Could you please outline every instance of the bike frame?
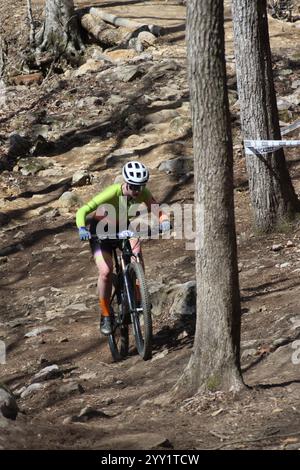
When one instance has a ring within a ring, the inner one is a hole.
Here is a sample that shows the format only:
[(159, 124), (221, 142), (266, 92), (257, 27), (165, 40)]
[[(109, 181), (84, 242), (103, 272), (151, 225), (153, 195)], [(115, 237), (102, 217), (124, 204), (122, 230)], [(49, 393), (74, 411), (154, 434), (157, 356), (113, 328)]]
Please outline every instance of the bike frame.
[[(135, 258), (135, 262), (139, 262), (139, 257), (135, 255), (132, 250), (129, 239), (121, 240), (121, 246), (115, 247), (113, 249), (114, 260), (116, 269), (117, 276), (119, 277), (121, 272), (122, 274), (124, 285), (127, 298), (127, 302), (129, 307), (129, 311), (130, 315), (134, 314), (136, 310), (133, 305), (131, 300), (132, 298), (130, 289), (130, 285), (128, 277), (128, 270), (129, 266), (132, 261), (132, 258)], [(121, 254), (119, 257), (116, 250), (120, 248)]]

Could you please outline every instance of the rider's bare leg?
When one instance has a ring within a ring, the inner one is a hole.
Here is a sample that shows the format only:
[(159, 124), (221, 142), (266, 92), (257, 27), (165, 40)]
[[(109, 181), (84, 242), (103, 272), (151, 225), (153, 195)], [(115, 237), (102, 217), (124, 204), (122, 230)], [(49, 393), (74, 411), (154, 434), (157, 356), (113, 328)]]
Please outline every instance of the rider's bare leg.
[(135, 238), (131, 238), (130, 241), (131, 246), (133, 254), (137, 256), (138, 255), (140, 263), (141, 263), (144, 271), (145, 271), (145, 267), (143, 258), (140, 239)]
[(109, 322), (105, 324), (104, 329), (102, 323), (101, 330), (104, 334), (110, 334), (110, 319), (109, 321), (110, 313), (110, 299), (112, 287), (112, 280), (113, 262), (112, 257), (110, 253), (99, 249), (94, 254), (94, 259), (98, 269), (98, 283), (99, 303), (101, 315), (102, 319), (105, 319), (105, 322)]

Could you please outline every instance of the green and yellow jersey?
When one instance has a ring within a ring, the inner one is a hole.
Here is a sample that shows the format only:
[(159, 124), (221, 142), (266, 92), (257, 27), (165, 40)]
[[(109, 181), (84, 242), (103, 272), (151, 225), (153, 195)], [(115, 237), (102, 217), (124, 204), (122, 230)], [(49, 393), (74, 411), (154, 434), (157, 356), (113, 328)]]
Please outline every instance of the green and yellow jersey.
[[(116, 223), (117, 221), (118, 223), (120, 215), (124, 218), (124, 215), (129, 219), (130, 208), (134, 205), (138, 205), (143, 203), (146, 205), (149, 212), (151, 211), (151, 204), (156, 204), (156, 202), (148, 188), (144, 187), (137, 197), (133, 199), (128, 197), (124, 197), (122, 193), (122, 183), (118, 183), (109, 186), (93, 198), (86, 204), (79, 209), (76, 214), (76, 224), (78, 228), (86, 226), (86, 217), (93, 212), (97, 210), (101, 206), (105, 207), (112, 206), (115, 210)], [(99, 216), (98, 220), (107, 215), (103, 212), (103, 216)]]

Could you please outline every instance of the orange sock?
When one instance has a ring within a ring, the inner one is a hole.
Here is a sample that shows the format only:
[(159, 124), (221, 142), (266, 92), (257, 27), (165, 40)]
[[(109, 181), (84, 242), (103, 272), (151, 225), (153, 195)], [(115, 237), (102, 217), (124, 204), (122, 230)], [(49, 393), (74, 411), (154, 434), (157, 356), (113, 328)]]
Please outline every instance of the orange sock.
[(101, 314), (103, 317), (107, 317), (110, 316), (110, 310), (109, 301), (105, 298), (100, 298), (99, 301), (99, 303)]

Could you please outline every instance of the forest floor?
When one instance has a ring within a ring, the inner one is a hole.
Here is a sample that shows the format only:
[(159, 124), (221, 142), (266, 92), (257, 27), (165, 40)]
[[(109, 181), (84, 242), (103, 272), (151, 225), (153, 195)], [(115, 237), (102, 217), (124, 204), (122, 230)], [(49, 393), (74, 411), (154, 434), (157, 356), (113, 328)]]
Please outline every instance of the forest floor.
[[(158, 200), (169, 203), (193, 203), (193, 172), (179, 175), (160, 170), (159, 164), (175, 157), (192, 156), (191, 132), (187, 127), (189, 98), (186, 71), (186, 49), (184, 39), (185, 8), (174, 2), (150, 1), (75, 2), (78, 7), (99, 6), (122, 16), (160, 24), (166, 28), (166, 34), (145, 53), (153, 55), (146, 60), (164, 70), (153, 79), (145, 80), (140, 77), (127, 82), (101, 76), (105, 68), (77, 76), (70, 70), (63, 75), (54, 74), (40, 85), (8, 85), (6, 105), (0, 111), (0, 138), (2, 161), (6, 159), (9, 134), (39, 127), (51, 144), (51, 151), (40, 150), (36, 157), (45, 167), (35, 174), (21, 174), (21, 165), (15, 162), (0, 173), (1, 216), (0, 243), (1, 300), (0, 339), (5, 342), (7, 353), (6, 364), (0, 364), (0, 380), (15, 393), (20, 410), (15, 422), (0, 417), (0, 448), (5, 449), (281, 449), (300, 449), (300, 368), (295, 341), (300, 337), (300, 223), (283, 224), (279, 231), (266, 236), (253, 231), (236, 98), (230, 10), (226, 1), (226, 53), (230, 92), (234, 143), (235, 202), (242, 310), (241, 359), (245, 389), (237, 395), (215, 392), (197, 395), (185, 400), (165, 400), (188, 363), (193, 347), (193, 326), (173, 317), (167, 301), (154, 319), (154, 352), (152, 360), (143, 362), (132, 346), (128, 359), (118, 363), (112, 361), (106, 338), (99, 337), (96, 286), (96, 271), (87, 246), (79, 242), (74, 220), (76, 207), (62, 204), (60, 197), (67, 190), (84, 202), (114, 180), (126, 158), (139, 154), (141, 160), (151, 168), (150, 189)], [(147, 278), (151, 286), (159, 285), (165, 293), (169, 288), (195, 279), (194, 252), (186, 249), (185, 240), (146, 241), (144, 248)], [(270, 30), (276, 87), (279, 99), (295, 94), (300, 84), (299, 27), (270, 18)], [(18, 55), (18, 26), (25, 9), (24, 2), (12, 0), (15, 19), (1, 8), (0, 16), (7, 39), (15, 43), (11, 48)], [(290, 149), (286, 154), (295, 191), (300, 195), (300, 162), (298, 149)], [(281, 112), (282, 126), (299, 119), (300, 105), (294, 103)], [(72, 185), (72, 175), (78, 170), (87, 170), (91, 176), (91, 184), (78, 187)], [(42, 368), (57, 364), (57, 375), (44, 382), (34, 377)], [(120, 51), (119, 58), (126, 64), (129, 59), (126, 51)], [(300, 139), (299, 130), (287, 135), (292, 139)], [(42, 2), (33, 2), (34, 12), (39, 10)]]

